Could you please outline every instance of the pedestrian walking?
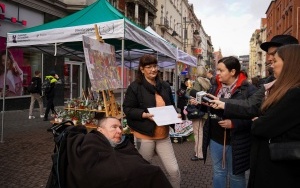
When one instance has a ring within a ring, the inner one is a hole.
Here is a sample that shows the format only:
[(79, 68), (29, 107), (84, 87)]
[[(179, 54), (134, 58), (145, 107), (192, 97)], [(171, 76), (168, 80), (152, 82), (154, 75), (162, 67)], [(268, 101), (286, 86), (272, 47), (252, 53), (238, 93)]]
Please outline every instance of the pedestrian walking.
[(29, 111), (29, 119), (33, 119), (36, 117), (34, 116), (33, 115), (33, 110), (35, 102), (36, 101), (38, 102), (39, 106), (40, 118), (44, 118), (43, 108), (42, 91), (41, 87), (42, 83), (42, 81), (40, 77), (41, 76), (41, 72), (37, 70), (35, 72), (35, 78), (34, 76), (31, 80), (31, 83), (29, 87), (28, 88), (31, 95), (31, 99)]
[(51, 109), (52, 113), (52, 114), (56, 115), (56, 112), (54, 108), (54, 104), (53, 102), (55, 97), (56, 89), (56, 84), (58, 83), (59, 77), (55, 72), (56, 71), (52, 71), (51, 70), (50, 75), (46, 76), (45, 81), (47, 81), (48, 80), (50, 84), (45, 89), (45, 94), (47, 101), (47, 105), (43, 121), (48, 121), (48, 115)]

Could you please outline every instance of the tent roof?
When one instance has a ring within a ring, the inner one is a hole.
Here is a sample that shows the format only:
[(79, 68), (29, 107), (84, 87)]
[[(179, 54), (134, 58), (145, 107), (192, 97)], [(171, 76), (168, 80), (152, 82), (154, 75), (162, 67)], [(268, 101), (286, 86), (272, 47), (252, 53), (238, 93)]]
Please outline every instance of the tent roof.
[[(95, 37), (95, 30), (94, 26), (96, 23), (100, 33), (105, 42), (114, 45), (116, 51), (121, 50), (129, 51), (134, 50), (146, 50), (145, 53), (149, 53), (149, 49), (153, 53), (157, 53), (160, 57), (167, 56), (171, 58), (169, 62), (174, 65), (176, 59), (184, 63), (194, 66), (196, 66), (196, 58), (182, 52), (164, 39), (153, 34), (153, 33), (141, 28), (129, 20), (106, 0), (99, 0), (89, 6), (77, 12), (63, 18), (41, 25), (13, 32), (7, 34), (7, 47), (18, 46), (34, 46), (41, 49), (48, 45), (52, 46), (52, 50), (56, 50), (56, 46), (59, 48), (65, 48), (61, 52), (65, 51), (66, 47), (69, 48), (68, 53), (70, 55), (79, 54), (79, 52), (83, 52), (82, 47), (82, 42), (78, 43), (77, 41), (82, 41), (82, 35), (85, 35)], [(125, 39), (125, 45), (123, 50), (122, 46), (122, 40), (119, 39)], [(127, 60), (132, 61), (137, 60), (136, 57), (132, 60), (127, 56)], [(130, 54), (133, 56), (134, 52)]]
[(33, 32), (50, 29), (56, 28), (60, 28), (78, 26), (97, 23), (101, 22), (105, 22), (115, 20), (121, 19), (125, 19), (127, 18), (123, 15), (117, 10), (109, 3), (105, 0), (99, 0), (94, 3), (81, 10), (63, 18), (44, 24), (37, 26), (17, 31), (11, 33), (28, 33)]

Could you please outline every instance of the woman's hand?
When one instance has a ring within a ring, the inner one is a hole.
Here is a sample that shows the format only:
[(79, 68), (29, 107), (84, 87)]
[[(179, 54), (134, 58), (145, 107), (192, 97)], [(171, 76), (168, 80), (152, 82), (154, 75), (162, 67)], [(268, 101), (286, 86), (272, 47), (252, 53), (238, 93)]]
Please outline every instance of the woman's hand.
[(222, 120), (218, 122), (220, 126), (224, 128), (229, 129), (233, 128), (233, 125), (231, 120), (229, 119), (224, 119), (226, 120)]
[(148, 119), (152, 121), (154, 121), (153, 118), (154, 115), (149, 113), (143, 112), (142, 117), (143, 118)]
[(182, 117), (180, 113), (178, 113), (178, 118), (180, 118), (181, 120)]
[(195, 98), (192, 97), (189, 99), (189, 103), (193, 105), (198, 105), (198, 103)]
[(214, 100), (219, 100), (219, 98), (209, 93), (208, 93), (205, 95)]
[(211, 100), (211, 103), (209, 105), (215, 109), (224, 109), (225, 107), (225, 102), (223, 102), (219, 100)]

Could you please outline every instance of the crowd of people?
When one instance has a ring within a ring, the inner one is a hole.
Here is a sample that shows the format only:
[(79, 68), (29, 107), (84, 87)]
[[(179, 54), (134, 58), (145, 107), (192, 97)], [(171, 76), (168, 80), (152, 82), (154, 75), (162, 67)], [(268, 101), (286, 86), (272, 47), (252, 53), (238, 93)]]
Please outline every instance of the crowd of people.
[[(209, 70), (202, 66), (197, 67), (197, 74), (195, 79), (185, 78), (176, 93), (178, 97), (177, 105), (175, 105), (170, 84), (160, 78), (157, 57), (150, 55), (143, 55), (140, 59), (135, 81), (131, 83), (127, 89), (123, 104), (123, 109), (129, 127), (134, 137), (134, 146), (122, 134), (122, 127), (119, 119), (107, 117), (99, 121), (97, 129), (85, 135), (79, 134), (70, 136), (69, 165), (68, 172), (69, 176), (68, 185), (98, 187), (97, 178), (102, 179), (101, 186), (108, 187), (114, 181), (116, 188), (128, 184), (129, 187), (168, 187), (179, 188), (181, 180), (180, 171), (169, 134), (170, 129), (174, 128), (174, 124), (164, 125), (157, 124), (153, 114), (149, 113), (148, 108), (161, 107), (172, 105), (177, 111), (177, 118), (188, 119), (185, 110), (187, 104), (202, 108), (198, 108), (205, 114), (198, 118), (191, 119), (194, 133), (195, 145), (191, 161), (206, 161), (209, 155), (211, 159), (213, 175), (213, 188), (226, 188), (228, 185), (233, 188), (288, 187), (294, 188), (299, 187), (300, 170), (300, 156), (296, 154), (293, 159), (274, 159), (271, 154), (269, 146), (270, 142), (300, 143), (300, 120), (297, 109), (300, 104), (300, 65), (300, 46), (297, 39), (289, 35), (277, 35), (268, 42), (262, 43), (260, 47), (268, 54), (268, 75), (264, 78), (251, 79), (241, 68), (239, 60), (233, 56), (225, 57), (219, 60), (215, 71)], [(44, 119), (48, 121), (48, 112), (53, 109), (53, 96), (50, 91), (47, 96), (48, 102)], [(195, 92), (205, 91), (211, 100), (200, 103), (196, 99)], [(150, 164), (154, 155), (158, 155), (165, 169), (165, 172)], [(55, 84), (59, 78), (56, 73), (51, 73), (51, 91), (55, 91)], [(118, 174), (112, 166), (118, 165), (127, 168), (126, 173)], [(40, 96), (40, 90), (32, 94), (32, 103)], [(99, 175), (96, 173), (107, 166), (107, 173)], [(248, 186), (246, 174), (246, 170), (250, 171)], [(32, 104), (30, 108), (29, 118), (32, 117)], [(117, 155), (124, 162), (115, 160)], [(36, 79), (39, 79), (39, 72), (36, 72)], [(87, 182), (86, 179), (95, 180)], [(127, 161), (131, 165), (125, 165)], [(122, 181), (128, 177), (128, 181)], [(87, 171), (86, 166), (90, 167)]]
[[(296, 64), (300, 62), (300, 46), (297, 39), (289, 35), (277, 35), (268, 42), (262, 43), (260, 48), (268, 54), (268, 73), (265, 78), (258, 78), (256, 83), (252, 83), (251, 78), (242, 70), (238, 59), (232, 56), (222, 58), (218, 62), (215, 73), (211, 70), (206, 71), (204, 67), (197, 67), (197, 77), (190, 86), (191, 79), (187, 78), (181, 84), (181, 88), (177, 91), (178, 99), (178, 106), (180, 113), (185, 107), (188, 103), (197, 106), (206, 114), (197, 119), (192, 119), (195, 139), (195, 146), (194, 155), (191, 161), (207, 160), (208, 147), (212, 161), (213, 179), (213, 187), (220, 188), (229, 186), (241, 188), (250, 187), (298, 187), (300, 174), (298, 167), (300, 163), (299, 149), (300, 137), (300, 124), (296, 109), (299, 104), (300, 67)], [(127, 123), (133, 131), (136, 139), (136, 147), (147, 160), (151, 159), (146, 153), (156, 148), (158, 145), (147, 146), (142, 142), (151, 143), (157, 142), (156, 138), (151, 135), (144, 137), (139, 136), (145, 134), (139, 129), (146, 129), (144, 121), (152, 121), (151, 130), (156, 130), (161, 127), (154, 124), (152, 115), (147, 113), (147, 107), (161, 106), (157, 95), (164, 95), (160, 88), (155, 69), (156, 62), (151, 64), (148, 60), (151, 70), (145, 71), (146, 66), (142, 64), (139, 68), (144, 78), (151, 75), (152, 79), (143, 79), (131, 85), (127, 91), (130, 95), (126, 97), (123, 105), (126, 116), (131, 120)], [(269, 148), (270, 141), (297, 144), (290, 146), (294, 152), (286, 158), (282, 157), (286, 151), (280, 151), (279, 158), (274, 159), (273, 152)], [(209, 92), (208, 96), (212, 99), (209, 103), (199, 103), (191, 93), (192, 90)], [(145, 85), (151, 88), (152, 95), (140, 94), (144, 90), (149, 90)], [(168, 105), (170, 98), (162, 97), (164, 105)], [(182, 118), (186, 120), (186, 113), (181, 113)], [(250, 173), (249, 178), (245, 176), (248, 169)], [(157, 101), (150, 104), (151, 98)], [(172, 186), (175, 187), (174, 182), (170, 179)], [(164, 157), (158, 152), (159, 158)], [(176, 171), (179, 170), (176, 162)], [(140, 150), (141, 145), (145, 150)], [(168, 149), (173, 154), (173, 150)]]

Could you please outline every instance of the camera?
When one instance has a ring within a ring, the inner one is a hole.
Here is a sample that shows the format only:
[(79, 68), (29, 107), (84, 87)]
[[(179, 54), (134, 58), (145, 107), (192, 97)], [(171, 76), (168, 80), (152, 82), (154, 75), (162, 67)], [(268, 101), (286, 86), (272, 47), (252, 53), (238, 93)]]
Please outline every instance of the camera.
[(207, 97), (207, 93), (203, 91), (199, 91), (201, 92), (197, 92), (196, 95), (196, 99), (197, 103), (202, 104), (200, 103), (205, 102), (210, 103), (213, 99), (208, 96)]

